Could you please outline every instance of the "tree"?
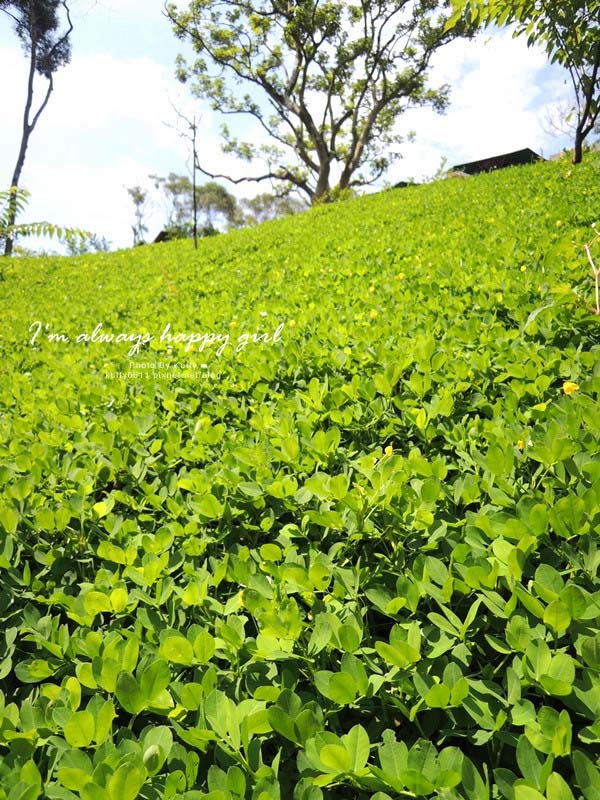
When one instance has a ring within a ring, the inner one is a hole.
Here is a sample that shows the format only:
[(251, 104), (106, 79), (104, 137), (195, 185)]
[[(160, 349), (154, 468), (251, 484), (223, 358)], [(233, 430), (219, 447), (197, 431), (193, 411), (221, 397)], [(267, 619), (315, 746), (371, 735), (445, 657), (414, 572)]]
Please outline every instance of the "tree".
[(573, 164), (581, 163), (584, 141), (597, 124), (600, 113), (600, 0), (506, 0), (455, 0), (457, 11), (454, 22), (460, 17), (466, 22), (486, 26), (492, 24), (505, 25), (516, 23), (515, 35), (527, 35), (528, 45), (540, 45), (544, 47), (552, 62), (557, 62), (567, 69), (574, 92), (574, 112), (575, 118)]
[(236, 224), (239, 214), (236, 198), (218, 183), (210, 182), (196, 187), (187, 176), (170, 173), (167, 177), (151, 175), (157, 189), (162, 189), (167, 201), (167, 212), (166, 231), (173, 238), (184, 238), (192, 236), (197, 212), (204, 213), (204, 226), (200, 234), (204, 236), (216, 233), (215, 223), (219, 217), (229, 225)]
[(241, 203), (245, 210), (244, 221), (246, 224), (253, 225), (280, 217), (298, 213), (306, 209), (307, 205), (297, 198), (291, 195), (281, 196), (276, 194), (264, 192), (257, 195), (252, 198), (242, 200)]
[(198, 186), (196, 192), (198, 208), (204, 215), (206, 229), (215, 228), (215, 223), (218, 217), (223, 218), (227, 224), (234, 224), (238, 218), (238, 206), (236, 198), (221, 185), (213, 181)]
[(192, 193), (192, 184), (188, 176), (171, 173), (166, 177), (155, 175), (148, 176), (154, 181), (155, 189), (162, 190), (167, 202), (167, 211), (166, 228), (172, 230), (180, 228), (189, 222), (192, 215), (193, 198)]
[(71, 236), (67, 237), (66, 241), (67, 253), (71, 256), (78, 256), (97, 253), (106, 253), (110, 252), (112, 243), (103, 236), (95, 234), (91, 234), (88, 239), (80, 239)]
[[(9, 204), (7, 223), (9, 229), (14, 225), (18, 211), (16, 197), (30, 137), (48, 102), (53, 89), (53, 76), (59, 67), (69, 62), (71, 53), (69, 37), (73, 29), (68, 6), (66, 0), (0, 0), (0, 10), (10, 17), (13, 21), (17, 35), (29, 57), (29, 64), (26, 101), (24, 110), (20, 145), (11, 181), (12, 200)], [(33, 111), (34, 86), (36, 73), (46, 79), (47, 83), (45, 95), (37, 110)], [(4, 255), (11, 256), (13, 249), (13, 236), (9, 235), (5, 240)], [(64, 10), (66, 18), (66, 30), (61, 31), (61, 10)]]
[(273, 180), (302, 192), (313, 202), (377, 180), (397, 156), (392, 149), (403, 140), (395, 130), (397, 117), (411, 106), (430, 105), (441, 112), (448, 103), (448, 87), (428, 88), (427, 72), (432, 54), (443, 44), (468, 31), (460, 18), (451, 29), (447, 26), (447, 0), (325, 0), (192, 0), (186, 10), (179, 10), (175, 2), (165, 8), (179, 39), (191, 42), (199, 57), (190, 65), (178, 57), (178, 76), (183, 82), (191, 80), (194, 95), (209, 100), (213, 109), (227, 115), (249, 115), (269, 139), (269, 144), (261, 145), (239, 141), (223, 126), (224, 150), (248, 161), (261, 156), (268, 166), (262, 175), (237, 178), (200, 168), (206, 175), (235, 182)]
[(148, 201), (147, 191), (138, 186), (128, 188), (127, 191), (131, 198), (134, 205), (135, 213), (135, 223), (132, 227), (133, 237), (133, 245), (136, 246), (144, 243), (144, 235), (148, 230), (144, 220)]

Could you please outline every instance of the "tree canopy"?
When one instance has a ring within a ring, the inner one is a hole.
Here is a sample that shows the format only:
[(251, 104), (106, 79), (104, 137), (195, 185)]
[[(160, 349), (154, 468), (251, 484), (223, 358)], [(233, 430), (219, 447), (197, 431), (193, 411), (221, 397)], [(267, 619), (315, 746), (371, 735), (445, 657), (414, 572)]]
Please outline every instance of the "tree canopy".
[(177, 37), (192, 44), (198, 57), (190, 64), (178, 57), (178, 78), (190, 82), (195, 96), (209, 100), (213, 109), (225, 115), (247, 115), (255, 121), (266, 142), (262, 143), (240, 141), (223, 125), (224, 151), (249, 161), (259, 157), (268, 165), (262, 174), (235, 178), (200, 167), (209, 177), (230, 179), (234, 182), (272, 180), (303, 192), (311, 202), (377, 180), (399, 154), (395, 148), (405, 138), (397, 130), (398, 116), (412, 106), (430, 105), (442, 112), (448, 103), (448, 86), (429, 87), (428, 69), (432, 55), (442, 45), (467, 32), (467, 26), (459, 18), (452, 27), (447, 26), (451, 3), (432, 0), (361, 0), (353, 3), (336, 0), (193, 0), (181, 11), (175, 2), (166, 7)]
[[(188, 176), (170, 173), (167, 177), (151, 175), (155, 188), (163, 192), (166, 202), (166, 231), (174, 238), (191, 236), (193, 232), (194, 210), (194, 185)], [(220, 221), (228, 225), (236, 225), (239, 219), (239, 210), (236, 198), (222, 186), (215, 182), (211, 181), (195, 187), (195, 206), (203, 216), (202, 236), (217, 233), (216, 223)]]

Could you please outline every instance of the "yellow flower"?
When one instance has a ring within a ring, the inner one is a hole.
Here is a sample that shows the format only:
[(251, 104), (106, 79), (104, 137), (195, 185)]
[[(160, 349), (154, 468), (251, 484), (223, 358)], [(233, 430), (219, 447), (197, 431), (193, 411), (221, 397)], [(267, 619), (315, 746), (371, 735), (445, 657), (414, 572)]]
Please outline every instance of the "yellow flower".
[(289, 327), (293, 328), (294, 327), (296, 326), (296, 321), (295, 319), (291, 319), (289, 322)]
[(518, 440), (517, 444), (517, 448), (520, 450), (523, 450), (524, 448), (524, 441), (522, 440)]
[(371, 320), (377, 318), (378, 314), (378, 312), (376, 309), (372, 309), (370, 313)]
[(572, 381), (567, 381), (563, 383), (563, 392), (568, 395), (571, 395), (579, 389), (579, 385)]
[(524, 264), (522, 267), (521, 265), (520, 271), (522, 272), (526, 272), (527, 268)]
[(384, 450), (386, 456), (391, 456), (393, 453), (393, 447), (390, 445), (389, 445), (385, 448), (385, 452)]
[(369, 293), (373, 294), (377, 291), (376, 290), (375, 286), (371, 285), (369, 288)]
[(406, 277), (404, 272), (401, 272), (397, 274), (397, 279), (402, 280)]

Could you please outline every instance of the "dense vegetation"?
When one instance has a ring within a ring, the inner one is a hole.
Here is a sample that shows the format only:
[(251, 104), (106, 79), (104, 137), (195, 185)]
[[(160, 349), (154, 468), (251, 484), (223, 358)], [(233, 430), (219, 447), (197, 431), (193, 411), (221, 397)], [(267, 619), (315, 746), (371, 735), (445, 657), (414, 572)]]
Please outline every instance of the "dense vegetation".
[[(0, 357), (6, 376), (0, 385), (0, 690), (0, 798), (85, 800), (173, 798), (335, 800), (423, 797), (471, 800), (596, 800), (600, 795), (600, 495), (599, 322), (592, 312), (593, 281), (583, 248), (600, 209), (600, 160), (592, 156), (576, 169), (561, 161), (382, 193), (200, 242), (197, 252), (186, 241), (78, 258), (14, 260), (6, 268)], [(130, 343), (75, 343), (76, 336), (101, 324), (104, 333), (150, 333), (155, 339), (136, 356), (126, 356)], [(158, 340), (168, 322), (172, 331), (231, 334), (200, 352)], [(237, 336), (258, 331), (272, 335), (283, 322), (280, 337), (237, 350)], [(47, 341), (44, 332), (67, 334), (69, 343)], [(30, 346), (34, 320), (46, 325)]]

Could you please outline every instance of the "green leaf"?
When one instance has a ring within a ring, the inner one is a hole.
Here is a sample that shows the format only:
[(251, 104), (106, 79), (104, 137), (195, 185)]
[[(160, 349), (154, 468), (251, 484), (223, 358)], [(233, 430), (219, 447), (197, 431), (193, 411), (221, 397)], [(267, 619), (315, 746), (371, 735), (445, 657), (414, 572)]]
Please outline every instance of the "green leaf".
[(358, 688), (353, 678), (349, 675), (345, 673), (334, 673), (331, 677), (328, 688), (327, 696), (340, 705), (345, 705), (352, 704), (356, 699), (358, 692)]
[(338, 631), (338, 638), (343, 650), (348, 653), (353, 653), (359, 648), (361, 640), (360, 634), (353, 625), (343, 624)]
[(540, 789), (540, 781), (542, 770), (542, 760), (525, 735), (521, 735), (517, 743), (516, 754), (517, 763), (522, 775), (531, 783)]
[(522, 784), (514, 784), (514, 796), (515, 800), (546, 800), (543, 794), (533, 787)]
[(24, 683), (37, 683), (42, 681), (51, 676), (55, 670), (49, 662), (39, 659), (33, 659), (33, 660), (17, 664), (14, 669), (17, 678)]
[(130, 673), (126, 671), (121, 671), (117, 678), (115, 694), (121, 706), (127, 711), (132, 714), (137, 714), (145, 708), (147, 704), (147, 699), (145, 694), (140, 687), (135, 677)]
[(195, 637), (193, 645), (193, 649), (196, 660), (201, 664), (207, 664), (214, 656), (216, 648), (214, 637), (207, 631), (203, 630)]
[(271, 706), (267, 711), (267, 716), (269, 723), (273, 729), (275, 731), (285, 738), (299, 745), (299, 738), (295, 728), (294, 721), (285, 711), (277, 706)]
[(15, 534), (19, 520), (19, 515), (13, 508), (4, 507), (0, 509), (0, 523), (4, 529), (8, 534)]
[(375, 641), (375, 648), (379, 655), (383, 657), (386, 661), (396, 667), (405, 668), (420, 660), (420, 653), (405, 642), (398, 642), (393, 646), (385, 642)]
[(347, 750), (342, 745), (326, 744), (319, 750), (319, 758), (327, 770), (336, 774), (349, 772), (351, 767), (351, 757)]
[(560, 635), (567, 630), (571, 622), (571, 616), (568, 608), (561, 600), (555, 600), (546, 607), (543, 616), (543, 620), (545, 624), (552, 628), (554, 632)]
[(145, 774), (144, 769), (140, 766), (133, 766), (129, 764), (123, 764), (109, 777), (107, 784), (107, 792), (109, 797), (121, 800), (135, 800), (145, 781)]
[(150, 664), (142, 673), (140, 681), (140, 689), (146, 700), (149, 704), (168, 687), (171, 679), (170, 671), (167, 662), (161, 659), (157, 659)]
[(369, 737), (365, 729), (360, 725), (355, 725), (348, 733), (342, 737), (343, 744), (349, 756), (349, 770), (353, 772), (358, 772), (364, 768), (369, 757), (370, 745)]
[(95, 730), (95, 721), (93, 715), (88, 711), (80, 711), (73, 714), (66, 723), (64, 727), (64, 735), (67, 743), (73, 747), (88, 747), (94, 738)]
[(600, 771), (586, 755), (585, 753), (579, 750), (575, 750), (573, 754), (573, 762), (577, 783), (583, 794), (585, 800), (600, 800)]
[(194, 661), (194, 650), (192, 644), (181, 634), (172, 633), (165, 637), (161, 642), (158, 652), (160, 657), (170, 662), (187, 666), (191, 666)]
[(218, 519), (222, 517), (223, 513), (223, 507), (214, 495), (208, 494), (201, 498), (198, 504), (198, 510), (200, 514), (208, 519)]
[(547, 800), (574, 800), (573, 794), (569, 786), (559, 773), (552, 772), (548, 779), (545, 790)]

